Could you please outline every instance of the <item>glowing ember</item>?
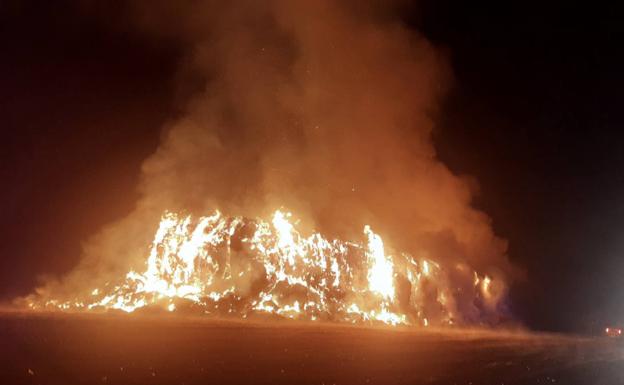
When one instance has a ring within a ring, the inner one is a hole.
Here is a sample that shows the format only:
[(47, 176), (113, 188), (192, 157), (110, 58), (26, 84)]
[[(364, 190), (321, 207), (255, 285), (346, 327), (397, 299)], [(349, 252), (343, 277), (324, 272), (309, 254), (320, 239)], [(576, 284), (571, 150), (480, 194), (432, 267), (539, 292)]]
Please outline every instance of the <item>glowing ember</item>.
[[(51, 308), (65, 310), (98, 310), (117, 309), (127, 312), (150, 306), (160, 307), (170, 312), (198, 310), (203, 313), (246, 317), (263, 313), (295, 319), (343, 321), (354, 323), (379, 321), (388, 324), (453, 324), (461, 320), (453, 298), (465, 289), (448, 287), (447, 273), (433, 261), (415, 258), (407, 254), (389, 255), (380, 236), (368, 226), (364, 227), (364, 236), (360, 242), (329, 240), (316, 233), (304, 238), (290, 221), (291, 214), (276, 210), (271, 222), (224, 216), (220, 213), (195, 219), (168, 212), (162, 218), (149, 251), (144, 272), (129, 271), (122, 279), (91, 290), (86, 298), (61, 301), (28, 297), (28, 304), (32, 309)], [(496, 299), (491, 291), (492, 279), (477, 273), (460, 264), (456, 268), (457, 272), (467, 275), (474, 302), (486, 303)], [(435, 306), (429, 305), (434, 292)]]

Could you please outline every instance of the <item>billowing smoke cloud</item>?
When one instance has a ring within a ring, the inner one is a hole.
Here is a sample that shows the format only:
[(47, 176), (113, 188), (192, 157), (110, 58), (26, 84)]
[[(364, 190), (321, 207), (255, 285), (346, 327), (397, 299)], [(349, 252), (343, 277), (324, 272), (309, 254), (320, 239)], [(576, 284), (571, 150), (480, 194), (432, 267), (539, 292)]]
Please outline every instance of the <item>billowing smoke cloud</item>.
[(395, 250), (403, 250), (450, 265), (462, 262), (499, 279), (513, 271), (505, 255), (507, 243), (494, 235), (487, 215), (471, 207), (472, 183), (453, 174), (436, 156), (431, 134), (440, 99), (449, 83), (447, 60), (424, 37), (402, 25), (388, 6), (377, 2), (318, 0), (278, 0), (262, 2), (242, 0), (234, 2), (212, 1), (146, 1), (132, 3), (127, 12), (131, 26), (156, 39), (174, 39), (187, 53), (180, 67), (179, 79), (194, 79), (198, 90), (180, 117), (165, 127), (159, 149), (142, 164), (141, 198), (133, 214), (105, 229), (87, 244), (82, 265), (54, 290), (75, 290), (75, 285), (107, 279), (131, 266), (140, 269), (155, 227), (164, 209), (207, 215), (217, 209), (227, 214), (261, 218), (281, 207), (292, 211), (306, 229), (320, 231), (328, 236), (349, 239), (360, 236), (363, 224), (370, 224)]

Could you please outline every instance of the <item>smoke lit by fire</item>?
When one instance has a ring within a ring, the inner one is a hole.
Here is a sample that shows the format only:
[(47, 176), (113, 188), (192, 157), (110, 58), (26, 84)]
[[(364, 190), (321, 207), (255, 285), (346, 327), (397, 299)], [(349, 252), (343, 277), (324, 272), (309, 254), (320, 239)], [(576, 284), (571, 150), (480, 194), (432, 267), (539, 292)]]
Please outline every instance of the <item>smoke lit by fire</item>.
[[(398, 18), (393, 2), (316, 0), (208, 2), (129, 1), (120, 24), (155, 41), (174, 42), (183, 55), (179, 72), (175, 76), (188, 100), (181, 112), (165, 126), (160, 145), (142, 165), (139, 202), (126, 217), (107, 226), (85, 244), (84, 255), (77, 267), (60, 280), (51, 279), (25, 300), (32, 309), (100, 310), (115, 309), (133, 312), (154, 308), (240, 317), (263, 315), (310, 320), (426, 325), (497, 322), (501, 300), (514, 269), (506, 255), (506, 242), (495, 235), (488, 216), (471, 206), (475, 186), (471, 179), (457, 176), (438, 159), (431, 137), (440, 99), (448, 85), (448, 63), (435, 47)], [(273, 210), (282, 207), (290, 209), (295, 215)]]

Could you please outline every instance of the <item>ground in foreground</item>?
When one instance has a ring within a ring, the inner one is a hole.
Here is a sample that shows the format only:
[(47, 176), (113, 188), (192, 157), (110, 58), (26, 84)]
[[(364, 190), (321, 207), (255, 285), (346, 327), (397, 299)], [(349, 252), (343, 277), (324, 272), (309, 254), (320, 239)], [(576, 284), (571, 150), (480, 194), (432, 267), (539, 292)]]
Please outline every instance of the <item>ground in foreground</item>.
[(519, 333), (446, 331), (440, 332), (400, 329), (395, 330), (324, 325), (232, 323), (193, 319), (94, 316), (31, 316), (7, 314), (0, 316), (0, 384), (264, 384), (479, 384), (624, 384), (624, 347), (609, 339), (586, 339)]

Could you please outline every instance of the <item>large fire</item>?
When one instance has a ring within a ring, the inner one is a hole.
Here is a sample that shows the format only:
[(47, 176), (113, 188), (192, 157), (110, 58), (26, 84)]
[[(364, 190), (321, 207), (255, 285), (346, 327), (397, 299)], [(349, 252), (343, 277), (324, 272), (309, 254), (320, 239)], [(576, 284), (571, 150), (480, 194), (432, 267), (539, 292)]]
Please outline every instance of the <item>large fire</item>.
[(499, 299), (491, 291), (491, 278), (474, 271), (464, 264), (444, 268), (428, 258), (418, 258), (405, 253), (389, 254), (381, 237), (368, 226), (364, 226), (362, 239), (356, 242), (328, 239), (316, 232), (306, 237), (298, 232), (289, 213), (277, 210), (269, 221), (224, 216), (218, 211), (209, 216), (195, 218), (170, 212), (163, 215), (148, 254), (143, 272), (130, 271), (117, 282), (111, 282), (91, 290), (89, 295), (67, 301), (29, 297), (26, 304), (33, 309), (46, 309), (103, 311), (113, 309), (129, 312), (152, 307), (175, 311), (194, 311), (222, 316), (246, 317), (266, 314), (295, 319), (418, 325), (451, 325), (462, 321), (455, 302), (457, 295), (465, 296), (466, 288), (452, 286), (448, 268), (470, 277), (470, 288), (475, 303), (485, 309)]

